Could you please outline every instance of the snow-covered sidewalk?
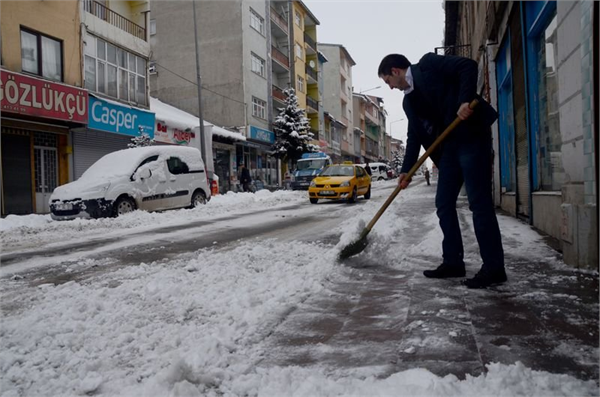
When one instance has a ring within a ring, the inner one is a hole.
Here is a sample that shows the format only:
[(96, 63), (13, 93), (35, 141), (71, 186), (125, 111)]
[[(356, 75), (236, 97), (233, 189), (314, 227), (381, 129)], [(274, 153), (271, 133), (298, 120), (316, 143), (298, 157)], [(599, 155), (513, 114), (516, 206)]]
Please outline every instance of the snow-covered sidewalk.
[[(522, 270), (509, 267), (510, 284), (501, 290), (468, 292), (455, 285), (427, 284), (419, 276), (428, 259), (437, 260), (441, 236), (435, 225), (435, 215), (426, 207), (433, 196), (427, 186), (417, 185), (402, 193), (372, 233), (370, 249), (353, 263), (339, 264), (335, 260), (339, 248), (323, 242), (291, 242), (278, 239), (243, 241), (229, 250), (203, 249), (190, 257), (127, 267), (78, 283), (30, 287), (21, 280), (0, 280), (3, 315), (0, 331), (0, 391), (3, 396), (59, 396), (80, 395), (111, 396), (511, 396), (598, 396), (597, 373), (598, 343), (590, 346), (571, 336), (556, 344), (556, 351), (549, 358), (573, 357), (586, 363), (596, 357), (595, 380), (527, 368), (517, 360), (500, 363), (487, 362), (487, 372), (460, 377), (436, 375), (420, 362), (408, 359), (393, 373), (385, 373), (380, 366), (351, 365), (335, 368), (325, 362), (308, 365), (269, 365), (274, 348), (286, 349), (275, 338), (289, 329), (289, 318), (306, 311), (309, 303), (331, 295), (333, 287), (358, 283), (369, 289), (369, 270), (381, 266), (401, 273), (407, 288), (397, 295), (398, 303), (423, 298), (423, 290), (440, 304), (464, 298), (463, 303), (497, 299), (508, 304), (546, 301), (547, 312), (537, 314), (547, 327), (538, 331), (541, 339), (560, 336), (559, 332), (548, 332), (556, 302), (566, 302), (573, 308), (563, 315), (573, 326), (585, 328), (598, 318), (597, 289), (595, 303), (579, 289), (578, 278), (597, 288), (597, 275), (568, 269), (531, 229), (512, 218), (500, 217), (509, 266), (524, 262), (547, 264), (535, 276), (549, 278), (543, 285), (515, 278)], [(73, 233), (73, 237), (113, 232), (118, 228), (154, 227), (159, 222), (182, 222), (192, 216), (210, 216), (211, 204), (220, 215), (300, 202), (307, 197), (300, 192), (264, 193), (263, 203), (259, 195), (217, 197), (198, 215), (196, 210), (171, 211), (160, 214), (137, 213), (131, 219), (86, 221), (78, 232), (76, 223), (13, 226), (18, 221), (2, 220), (2, 237), (16, 248), (18, 238), (9, 234), (42, 236), (39, 241), (52, 242), (54, 234)], [(348, 216), (333, 228), (348, 237), (380, 207), (376, 202), (365, 203), (359, 216)], [(423, 324), (445, 313), (439, 310), (416, 314), (426, 319), (408, 319), (413, 328), (425, 332)], [(413, 339), (413, 349), (432, 348), (432, 338)], [(512, 349), (512, 357), (519, 358), (519, 345), (504, 340), (499, 349)], [(332, 346), (317, 344), (304, 346), (308, 352), (321, 351)], [(476, 327), (477, 319), (462, 318), (463, 328)], [(510, 314), (510, 308), (500, 307), (487, 315)], [(398, 351), (410, 354), (404, 340), (398, 346)], [(467, 251), (474, 252), (474, 242), (466, 239)], [(478, 258), (473, 254), (466, 260), (475, 265)], [(572, 291), (563, 290), (566, 284), (574, 286)], [(443, 353), (445, 345), (433, 345)], [(23, 299), (23, 289), (27, 289), (27, 299)], [(19, 289), (18, 299), (11, 293)]]

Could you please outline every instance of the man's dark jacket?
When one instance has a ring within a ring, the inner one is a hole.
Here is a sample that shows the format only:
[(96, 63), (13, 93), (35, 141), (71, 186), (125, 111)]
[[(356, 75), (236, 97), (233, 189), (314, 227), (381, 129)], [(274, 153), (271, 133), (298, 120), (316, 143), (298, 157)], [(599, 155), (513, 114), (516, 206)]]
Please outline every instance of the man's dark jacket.
[[(478, 99), (479, 103), (470, 117), (464, 121), (447, 137), (446, 141), (464, 142), (482, 139), (489, 139), (489, 126), (494, 123), (498, 116), (497, 112), (482, 98), (476, 94), (476, 89), (478, 73), (478, 66), (476, 62), (467, 58), (455, 56), (440, 56), (433, 53), (427, 53), (417, 64), (411, 65), (414, 91), (404, 96), (403, 108), (409, 120), (406, 152), (401, 173), (407, 173), (417, 160), (422, 145), (426, 150), (448, 125), (456, 118), (459, 107), (463, 103)], [(438, 165), (444, 144), (431, 155), (432, 160)]]

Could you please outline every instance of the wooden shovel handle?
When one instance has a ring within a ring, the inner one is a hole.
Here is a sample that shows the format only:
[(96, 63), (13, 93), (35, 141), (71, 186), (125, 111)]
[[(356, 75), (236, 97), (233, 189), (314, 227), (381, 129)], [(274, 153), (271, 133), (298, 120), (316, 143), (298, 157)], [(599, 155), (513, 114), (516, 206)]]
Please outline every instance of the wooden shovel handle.
[[(455, 129), (458, 124), (462, 121), (458, 116), (438, 137), (426, 151), (417, 161), (405, 176), (405, 179), (410, 179), (412, 177), (431, 154), (449, 134), (449, 133)], [(363, 231), (364, 236), (368, 234), (374, 225), (402, 189), (399, 184)], [(476, 98), (469, 105), (469, 109), (474, 109), (479, 102)]]

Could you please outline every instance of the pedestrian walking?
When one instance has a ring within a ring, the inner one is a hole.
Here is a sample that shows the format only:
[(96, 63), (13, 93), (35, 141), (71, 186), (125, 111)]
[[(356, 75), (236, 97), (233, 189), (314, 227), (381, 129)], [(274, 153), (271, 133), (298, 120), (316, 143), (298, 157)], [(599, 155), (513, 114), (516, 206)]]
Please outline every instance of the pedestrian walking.
[(428, 186), (430, 185), (430, 173), (428, 169), (426, 167), (424, 175)]
[(252, 179), (249, 171), (246, 167), (244, 163), (240, 163), (240, 182), (242, 185), (244, 193), (245, 192), (251, 192), (251, 185)]
[(368, 160), (364, 160), (366, 161), (365, 166), (365, 170), (369, 176), (372, 176), (372, 171)]
[[(446, 127), (458, 116), (463, 121), (432, 154), (431, 158), (439, 169), (435, 202), (443, 239), (442, 245), (443, 261), (436, 269), (423, 271), (427, 278), (465, 277), (464, 251), (456, 207), (457, 197), (464, 180), (473, 217), (474, 228), (483, 263), (478, 273), (474, 277), (462, 281), (469, 288), (482, 288), (507, 281), (501, 237), (491, 192), (491, 134), (490, 127), (497, 118), (497, 113), (485, 100), (476, 94), (478, 67), (476, 62), (467, 58), (455, 56), (441, 56), (429, 52), (414, 66), (404, 55), (390, 54), (383, 58), (377, 73), (391, 89), (395, 88), (404, 92), (403, 109), (409, 121), (405, 159), (399, 177), (399, 185), (405, 189), (411, 181), (405, 176), (417, 160), (421, 146), (427, 149), (441, 132)], [(469, 109), (469, 104), (475, 98), (480, 102), (475, 110)]]

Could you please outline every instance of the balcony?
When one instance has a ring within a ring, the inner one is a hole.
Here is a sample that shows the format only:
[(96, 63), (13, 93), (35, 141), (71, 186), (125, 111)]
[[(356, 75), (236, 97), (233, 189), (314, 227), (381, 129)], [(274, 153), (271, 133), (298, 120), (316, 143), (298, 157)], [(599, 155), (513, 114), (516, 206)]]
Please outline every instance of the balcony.
[(83, 1), (85, 11), (130, 34), (142, 40), (146, 41), (146, 28), (139, 25), (133, 22), (100, 3), (93, 0), (85, 0)]
[(280, 50), (274, 46), (272, 46), (272, 58), (275, 62), (274, 63), (274, 72), (279, 73), (289, 71), (289, 58)]
[(314, 54), (316, 54), (317, 49), (317, 45), (315, 40), (310, 36), (306, 33), (304, 33), (304, 40), (305, 42), (308, 46), (307, 51), (307, 55)]
[(272, 22), (271, 27), (272, 34), (276, 37), (288, 36), (288, 24), (286, 19), (282, 16), (272, 7), (270, 13)]
[(281, 102), (281, 103), (285, 103), (285, 94), (284, 94), (282, 89), (279, 87), (275, 85), (272, 85), (272, 94), (273, 98)]
[(309, 83), (312, 84), (316, 84), (318, 81), (318, 75), (316, 71), (308, 65), (305, 65), (305, 71), (308, 77), (309, 76), (312, 80), (311, 82), (309, 78)]
[[(307, 106), (309, 107), (309, 114), (310, 113), (313, 113), (318, 112), (319, 107), (318, 102), (318, 101), (309, 96), (307, 96), (306, 99)], [(310, 107), (311, 108), (315, 111), (313, 112), (310, 111), (310, 109), (311, 111)]]

